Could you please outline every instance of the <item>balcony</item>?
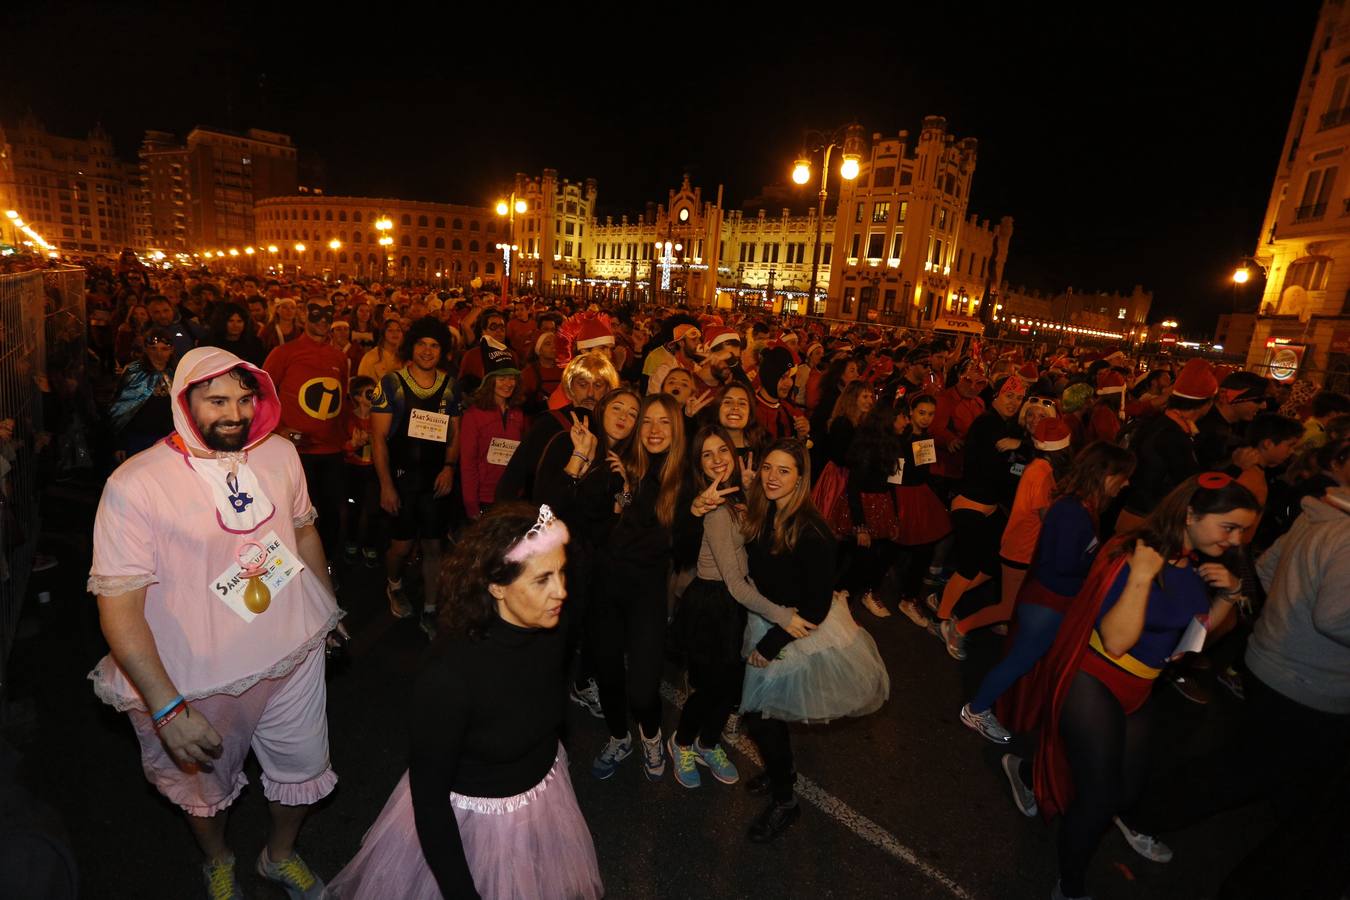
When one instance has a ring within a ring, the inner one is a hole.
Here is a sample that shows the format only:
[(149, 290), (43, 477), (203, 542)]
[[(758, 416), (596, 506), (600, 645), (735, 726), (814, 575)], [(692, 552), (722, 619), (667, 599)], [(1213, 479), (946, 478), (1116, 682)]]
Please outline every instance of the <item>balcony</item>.
[(1302, 222), (1320, 220), (1324, 215), (1326, 211), (1326, 202), (1296, 207), (1294, 215), (1294, 222)]
[(1319, 131), (1327, 130), (1341, 125), (1350, 122), (1350, 105), (1337, 110), (1329, 111), (1321, 116)]

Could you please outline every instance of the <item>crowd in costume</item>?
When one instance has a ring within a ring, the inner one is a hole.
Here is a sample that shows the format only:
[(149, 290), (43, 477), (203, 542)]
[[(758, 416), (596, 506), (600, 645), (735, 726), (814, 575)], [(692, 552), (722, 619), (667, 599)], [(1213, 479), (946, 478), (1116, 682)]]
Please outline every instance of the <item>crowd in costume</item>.
[[(1276, 798), (1279, 827), (1238, 870), (1249, 887), (1272, 876), (1271, 849), (1319, 814), (1319, 786), (1341, 776), (1350, 742), (1350, 397), (1300, 381), (1290, 386), (1203, 360), (1133, 359), (1120, 350), (1017, 344), (751, 312), (465, 292), (175, 273), (113, 274), (90, 265), (90, 306), (106, 309), (89, 338), (113, 468), (98, 512), (91, 576), (111, 653), (91, 675), (100, 698), (129, 715), (149, 781), (184, 811), (204, 854), (208, 896), (239, 896), (223, 832), (250, 747), (259, 760), (274, 822), (255, 867), (299, 898), (326, 890), (295, 850), (305, 811), (334, 788), (324, 715), (323, 646), (344, 637), (345, 570), (383, 567), (389, 614), (415, 620), (434, 647), (415, 694), (425, 715), (411, 733), (407, 768), (353, 859), (326, 887), (336, 897), (600, 897), (604, 891), (589, 830), (572, 789), (568, 752), (601, 781), (628, 765), (691, 790), (741, 783), (766, 804), (745, 827), (749, 841), (772, 842), (801, 819), (790, 725), (871, 715), (890, 700), (890, 668), (872, 635), (879, 627), (921, 628), (961, 661), (972, 633), (1003, 633), (1005, 653), (951, 718), (1004, 748), (1024, 734), (1035, 754), (1000, 759), (1013, 802), (1025, 815), (1059, 819), (1057, 899), (1088, 896), (1088, 863), (1113, 826), (1144, 857), (1166, 861), (1168, 832), (1241, 803)], [(1184, 762), (1187, 791), (1148, 779), (1156, 693), (1165, 689), (1202, 704), (1220, 690), (1242, 700), (1244, 738), (1224, 757)], [(569, 700), (605, 723), (602, 743), (559, 742)], [(763, 772), (741, 773), (724, 736), (733, 717), (760, 752)], [(660, 683), (677, 676), (689, 695), (667, 732)], [(1240, 765), (1279, 770), (1271, 780), (1242, 779)]]

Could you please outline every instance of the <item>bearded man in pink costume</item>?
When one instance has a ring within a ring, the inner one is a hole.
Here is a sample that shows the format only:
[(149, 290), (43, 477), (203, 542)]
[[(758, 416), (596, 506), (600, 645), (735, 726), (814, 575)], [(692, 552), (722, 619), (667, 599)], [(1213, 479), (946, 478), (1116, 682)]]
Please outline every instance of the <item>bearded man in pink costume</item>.
[(294, 844), (307, 810), (333, 790), (338, 780), (329, 763), (323, 645), (340, 619), (301, 464), (293, 443), (272, 434), (281, 416), (273, 380), (261, 369), (215, 347), (189, 351), (179, 363), (171, 392), (175, 433), (123, 463), (108, 480), (97, 512), (89, 590), (98, 597), (102, 629), (111, 650), (90, 675), (99, 698), (130, 717), (141, 747), (142, 766), (152, 785), (183, 810), (207, 861), (203, 867), (208, 897), (241, 897), (225, 835), (227, 810), (248, 782), (242, 767), (251, 748), (259, 762), (273, 827), (256, 865), (260, 875), (284, 886), (291, 898), (318, 898), (325, 887), (295, 852)]

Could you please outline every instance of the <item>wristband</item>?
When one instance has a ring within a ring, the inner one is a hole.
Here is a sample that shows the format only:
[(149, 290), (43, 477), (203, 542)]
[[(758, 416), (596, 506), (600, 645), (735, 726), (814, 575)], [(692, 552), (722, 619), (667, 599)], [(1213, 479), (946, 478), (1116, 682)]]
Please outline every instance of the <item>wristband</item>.
[(570, 455), (576, 458), (581, 459), (584, 464), (588, 464), (590, 462), (590, 458), (579, 452), (575, 451)]
[(185, 702), (177, 705), (166, 715), (156, 720), (153, 724), (154, 729), (158, 732), (181, 714), (189, 710)]
[(152, 719), (156, 721), (168, 714), (176, 707), (184, 702), (184, 697), (180, 694), (174, 698), (167, 704), (157, 712), (152, 714)]
[(455, 468), (456, 463), (448, 461), (444, 463), (443, 468)]

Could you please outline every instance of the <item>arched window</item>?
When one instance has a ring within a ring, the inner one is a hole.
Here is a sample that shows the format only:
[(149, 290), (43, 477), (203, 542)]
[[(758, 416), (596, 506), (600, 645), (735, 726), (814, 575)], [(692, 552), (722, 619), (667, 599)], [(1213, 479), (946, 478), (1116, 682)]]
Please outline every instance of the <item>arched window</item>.
[(1293, 286), (1297, 286), (1309, 291), (1325, 290), (1331, 264), (1331, 258), (1324, 256), (1308, 256), (1297, 260), (1290, 264), (1286, 272), (1284, 282), (1284, 291)]
[(463, 271), (463, 266), (461, 260), (454, 260), (453, 265), (454, 271), (458, 273)]
[(445, 267), (443, 259), (437, 258), (434, 263), (435, 269), (439, 271), (443, 271)]
[(420, 248), (428, 248), (428, 241), (427, 237), (423, 235), (417, 238), (417, 246)]
[(308, 211), (308, 209), (301, 210), (301, 219), (307, 221), (308, 221)]
[(495, 221), (489, 221), (486, 226), (486, 231), (490, 233), (496, 233), (497, 229), (497, 225)]
[(425, 257), (418, 257), (417, 262), (417, 268), (420, 270), (425, 271), (427, 265), (427, 261)]
[(347, 222), (348, 220), (347, 213), (344, 209), (339, 212), (338, 222)]
[(400, 242), (400, 246), (411, 246), (411, 240), (410, 236), (405, 234), (401, 237)]
[(478, 264), (476, 260), (470, 260), (469, 270), (471, 275), (476, 275), (478, 272)]
[(405, 226), (411, 226), (412, 222), (410, 214), (404, 214), (401, 218), (401, 224)]
[(400, 268), (405, 271), (409, 269), (411, 262), (410, 257), (406, 256), (403, 256), (400, 261)]
[(352, 237), (352, 243), (358, 243), (362, 242), (362, 236), (360, 232), (353, 232)]
[(347, 253), (343, 252), (339, 254), (339, 263), (346, 264), (348, 260), (347, 257)]
[(452, 223), (452, 227), (457, 230), (462, 230), (463, 226), (462, 220), (458, 218), (455, 218)]
[(328, 210), (325, 210), (325, 214), (324, 217), (325, 221), (333, 221), (332, 209)]
[(480, 230), (480, 223), (475, 220), (471, 220), (469, 226), (469, 230), (476, 232)]
[(342, 243), (347, 243), (348, 239), (347, 232), (344, 231), (340, 233), (339, 238)]
[(352, 221), (355, 223), (362, 223), (362, 213), (359, 211), (354, 211)]
[(454, 238), (452, 241), (451, 250), (458, 251), (462, 250), (462, 241), (458, 238)]
[(375, 233), (368, 233), (367, 238), (367, 242), (373, 244), (377, 244), (377, 238)]
[(445, 249), (445, 242), (444, 238), (437, 236), (434, 241), (434, 245), (435, 249)]
[(469, 251), (475, 253), (479, 251), (479, 242), (476, 240), (471, 240), (469, 243)]
[(375, 254), (372, 253), (367, 255), (367, 261), (370, 267), (374, 267), (377, 263), (377, 258)]
[(428, 217), (424, 215), (418, 217), (418, 227), (422, 227), (424, 228), (428, 226)]
[(445, 228), (445, 221), (444, 217), (436, 217), (434, 221), (434, 227), (440, 229)]
[(495, 262), (487, 261), (484, 267), (484, 273), (490, 275), (495, 274), (496, 270)]

